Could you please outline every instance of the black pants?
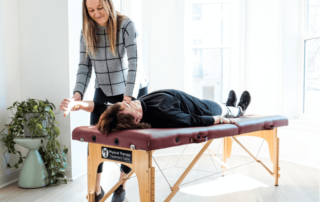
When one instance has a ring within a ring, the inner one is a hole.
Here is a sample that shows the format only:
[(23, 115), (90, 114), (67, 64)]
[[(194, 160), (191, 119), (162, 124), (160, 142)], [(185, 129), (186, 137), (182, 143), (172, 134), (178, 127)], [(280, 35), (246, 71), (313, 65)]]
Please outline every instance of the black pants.
[[(96, 100), (106, 102), (114, 103), (123, 101), (123, 94), (114, 96), (106, 96), (101, 89), (102, 88), (96, 88), (94, 96), (94, 100)], [(90, 125), (94, 125), (98, 123), (100, 117), (103, 112), (101, 113), (91, 113), (90, 121)], [(148, 88), (146, 87), (141, 89), (140, 89), (138, 94), (138, 98), (148, 93)], [(121, 164), (121, 172), (128, 173), (132, 170), (130, 168), (126, 166)], [(101, 163), (98, 168), (97, 172), (100, 173), (102, 172), (103, 168), (103, 163)]]

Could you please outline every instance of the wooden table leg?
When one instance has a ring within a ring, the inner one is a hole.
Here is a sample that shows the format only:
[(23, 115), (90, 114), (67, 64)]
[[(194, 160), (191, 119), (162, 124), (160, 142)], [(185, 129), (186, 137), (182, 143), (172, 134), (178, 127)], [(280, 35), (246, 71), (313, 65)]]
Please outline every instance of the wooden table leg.
[[(229, 137), (225, 137), (227, 138), (223, 138), (223, 157), (222, 161), (227, 165), (227, 159), (230, 157), (231, 153), (232, 146), (233, 140)], [(222, 176), (225, 176), (225, 171), (226, 167), (222, 165), (221, 167), (222, 169)]]
[(135, 166), (135, 172), (137, 176), (139, 186), (140, 200), (142, 202), (152, 202), (152, 200), (154, 193), (154, 186), (152, 178), (154, 177), (154, 171), (153, 173), (154, 168), (152, 168), (152, 151), (147, 151), (149, 152), (140, 152), (136, 154), (136, 158), (139, 163), (139, 164)]
[(277, 136), (277, 129), (276, 127), (273, 131), (273, 175), (275, 178), (275, 186), (278, 186), (278, 180), (280, 176), (279, 171), (280, 170), (279, 163), (279, 138)]
[(88, 194), (87, 198), (89, 202), (95, 202), (95, 189), (97, 173), (97, 169), (100, 162), (100, 161), (99, 157), (101, 156), (99, 148), (95, 144), (89, 143), (88, 144), (88, 150), (89, 154), (87, 158), (88, 168), (87, 166), (88, 171), (87, 175), (88, 179)]

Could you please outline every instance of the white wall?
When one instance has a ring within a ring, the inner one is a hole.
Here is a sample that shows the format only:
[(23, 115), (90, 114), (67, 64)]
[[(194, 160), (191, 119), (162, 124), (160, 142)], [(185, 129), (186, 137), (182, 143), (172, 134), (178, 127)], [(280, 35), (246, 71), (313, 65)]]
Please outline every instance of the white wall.
[(252, 98), (252, 102), (249, 107), (247, 113), (262, 114), (280, 114), (286, 116), (289, 120), (289, 126), (280, 128), (279, 132), (280, 140), (280, 159), (296, 162), (318, 168), (320, 168), (319, 155), (319, 148), (313, 144), (320, 141), (320, 130), (316, 128), (317, 120), (297, 120), (298, 98), (298, 86), (300, 81), (298, 77), (299, 65), (299, 44), (301, 20), (301, 6), (299, 0), (269, 0), (263, 1), (247, 0), (247, 14), (246, 65), (246, 80), (245, 87), (251, 92)]
[(162, 89), (167, 89), (169, 88), (174, 89), (178, 89), (177, 76), (178, 72), (177, 71), (177, 35), (177, 17), (176, 13), (177, 9), (177, 1), (167, 0), (160, 1), (142, 1), (146, 4), (143, 9), (148, 9), (144, 11), (144, 18), (149, 20), (145, 22), (148, 30), (148, 41), (149, 63), (147, 67), (148, 68), (150, 83), (149, 90), (150, 92), (155, 90)]
[[(1, 7), (0, 18), (1, 22), (0, 31), (1, 35), (0, 40), (4, 46), (1, 46), (1, 56), (4, 60), (0, 61), (1, 81), (4, 85), (1, 88), (1, 117), (0, 121), (2, 126), (9, 121), (8, 117), (9, 113), (6, 109), (15, 101), (25, 100), (28, 98), (47, 99), (58, 107), (63, 97), (69, 97), (69, 64), (68, 21), (68, 2), (62, 0), (53, 2), (37, 0), (21, 1), (11, 0), (9, 1), (1, 1)], [(68, 166), (66, 172), (67, 177), (71, 179), (71, 153), (70, 118), (63, 118), (61, 113), (56, 116), (61, 134), (61, 146), (65, 145), (70, 148), (70, 152), (67, 156), (68, 162)], [(11, 181), (17, 180), (19, 169), (14, 172), (5, 168), (5, 163), (2, 156), (0, 156), (1, 163), (0, 172), (0, 186), (4, 186)], [(10, 154), (10, 162), (16, 160)]]
[[(20, 66), (21, 74), (21, 95), (22, 99), (32, 98), (41, 99), (47, 99), (58, 107), (63, 97), (68, 97), (69, 93), (69, 63), (68, 52), (69, 48), (68, 39), (68, 2), (63, 0), (53, 1), (30, 0), (28, 1), (19, 1), (18, 7), (19, 13)], [(69, 148), (71, 147), (70, 128), (70, 118), (63, 118), (62, 113), (56, 115), (56, 119), (59, 123), (59, 127), (61, 134), (61, 146), (65, 145)], [(68, 163), (66, 170), (67, 177), (71, 176), (71, 156), (69, 152), (67, 155)]]
[[(69, 93), (63, 96), (67, 97), (72, 97), (73, 91), (76, 81), (76, 76), (79, 62), (80, 34), (82, 27), (82, 1), (76, 0), (68, 0), (68, 29), (69, 51), (69, 64), (68, 68), (69, 74)], [(76, 141), (71, 140), (71, 150), (72, 168), (70, 168), (72, 171), (72, 179), (75, 179), (80, 176), (87, 172), (87, 143), (83, 143)], [(85, 125), (89, 125), (90, 123), (89, 113), (83, 112), (72, 112), (67, 118), (71, 121), (70, 130), (69, 134), (71, 134), (73, 129), (78, 126)], [(94, 85), (94, 81), (95, 77), (93, 73), (91, 79), (83, 100), (93, 100)]]
[[(81, 0), (64, 0), (52, 1), (30, 0), (26, 1), (10, 0), (0, 0), (0, 125), (4, 125), (8, 120), (7, 107), (17, 100), (23, 100), (29, 97), (41, 99), (46, 98), (58, 106), (62, 98), (71, 96), (74, 85), (79, 57), (78, 49), (81, 24)], [(297, 106), (296, 97), (298, 61), (297, 41), (299, 29), (299, 0), (265, 0), (261, 1), (247, 0), (246, 5), (246, 39), (240, 42), (246, 49), (245, 58), (241, 57), (244, 53), (240, 53), (239, 61), (241, 66), (245, 62), (245, 69), (238, 73), (245, 76), (244, 83), (239, 79), (237, 89), (247, 89), (252, 93), (253, 101), (247, 113), (276, 114), (282, 114), (290, 118), (296, 118), (296, 110)], [(141, 24), (141, 32), (145, 68), (150, 80), (149, 91), (168, 88), (182, 89), (186, 86), (183, 82), (180, 72), (185, 66), (183, 59), (188, 56), (178, 51), (184, 43), (183, 37), (188, 33), (183, 33), (182, 29), (184, 20), (183, 0), (166, 0), (160, 1), (138, 0), (123, 0), (124, 13)], [(319, 162), (314, 160), (319, 152), (315, 144), (319, 141), (319, 130), (313, 125), (307, 126), (298, 121), (290, 121), (290, 127), (279, 129), (280, 143), (280, 159), (293, 161), (319, 168)], [(71, 130), (80, 125), (89, 125), (89, 114), (76, 112), (64, 119), (61, 114), (57, 115), (62, 138), (61, 143), (69, 148), (67, 174), (68, 178), (75, 178), (86, 172), (86, 144), (71, 140)], [(0, 154), (0, 187), (9, 182), (17, 179), (19, 170), (7, 169), (2, 156)], [(241, 138), (242, 142), (254, 151), (258, 150), (261, 140), (252, 138)], [(178, 154), (184, 148), (176, 148), (155, 152), (156, 155)], [(234, 146), (233, 154), (245, 155), (240, 147)], [(265, 143), (260, 152), (261, 156), (268, 156), (268, 151)], [(191, 146), (185, 153), (193, 153), (199, 149), (197, 146)], [(84, 99), (93, 99), (93, 90), (89, 90)], [(215, 141), (212, 147), (213, 151), (218, 148), (220, 142)], [(93, 89), (94, 78), (91, 82), (89, 89)], [(15, 158), (11, 156), (10, 162), (14, 162)], [(306, 140), (313, 140), (308, 142), (300, 143)]]
[[(246, 11), (246, 22), (239, 22), (240, 30), (245, 29), (246, 39), (239, 41), (239, 70), (234, 72), (239, 77), (244, 75), (245, 79), (237, 78), (237, 82), (232, 81), (231, 87), (236, 89), (239, 98), (242, 90), (249, 90), (252, 96), (252, 102), (246, 113), (251, 114), (281, 114), (290, 119), (290, 127), (279, 128), (280, 146), (280, 159), (320, 168), (320, 162), (313, 159), (318, 159), (319, 148), (313, 143), (320, 141), (320, 131), (316, 127), (314, 120), (305, 121), (293, 120), (297, 118), (298, 68), (299, 68), (298, 55), (299, 51), (298, 46), (299, 42), (300, 14), (299, 0), (268, 0), (262, 1), (248, 0), (241, 2), (240, 7), (247, 6), (239, 12)], [(178, 34), (181, 30), (181, 18), (183, 11), (180, 0), (174, 1), (150, 1), (144, 6), (150, 10), (144, 13), (144, 18), (149, 20), (154, 25), (149, 25), (148, 32), (149, 59), (150, 89), (153, 90), (167, 88), (179, 88), (184, 85), (177, 78), (182, 77), (179, 63), (184, 69), (187, 65), (179, 61), (179, 41), (182, 36)], [(239, 139), (252, 153), (257, 153), (262, 142), (260, 138), (244, 137)], [(159, 156), (166, 155), (180, 155), (185, 146), (157, 151), (155, 155)], [(234, 143), (232, 155), (248, 155), (242, 148)], [(259, 157), (269, 157), (268, 146), (265, 142), (260, 150)], [(195, 153), (200, 149), (198, 146), (190, 145), (184, 153)], [(219, 146), (219, 141), (215, 141), (210, 148), (215, 152)], [(246, 67), (241, 67), (244, 62)], [(244, 47), (245, 53), (242, 53)], [(169, 70), (170, 74), (166, 74)], [(166, 14), (163, 14), (164, 9)]]
[(247, 0), (247, 18), (246, 47), (246, 81), (245, 85), (247, 90), (251, 93), (253, 102), (251, 103), (247, 113), (264, 114), (275, 114), (279, 113), (278, 108), (279, 90), (281, 90), (279, 78), (279, 74), (282, 70), (281, 66), (278, 65), (278, 57), (281, 58), (282, 54), (277, 45), (282, 43), (282, 39), (278, 34), (280, 28), (281, 30), (281, 17), (279, 14), (280, 1), (276, 0), (262, 1)]
[(296, 118), (298, 114), (297, 111), (298, 105), (299, 103), (297, 97), (298, 97), (299, 81), (298, 77), (299, 67), (299, 56), (299, 47), (301, 23), (300, 24), (301, 16), (301, 6), (298, 4), (302, 1), (296, 0), (284, 0), (284, 9), (283, 36), (283, 70), (282, 85), (283, 89), (282, 108), (281, 112), (289, 118)]
[[(11, 116), (11, 113), (6, 109), (10, 106), (16, 101), (21, 101), (21, 81), (19, 63), (19, 38), (18, 15), (18, 6), (17, 8), (18, 0), (12, 0), (8, 1), (4, 0), (0, 0), (0, 125), (1, 131), (4, 127), (4, 124), (8, 124), (10, 119), (6, 118)], [(18, 169), (10, 168), (12, 169), (7, 168), (5, 159), (2, 154), (5, 151), (2, 143), (0, 145), (0, 188), (12, 182), (16, 181), (20, 171), (21, 167)], [(10, 155), (6, 155), (8, 162), (12, 165), (16, 163), (18, 159), (18, 156)], [(16, 146), (22, 153), (24, 155), (26, 154), (26, 150), (19, 146)]]

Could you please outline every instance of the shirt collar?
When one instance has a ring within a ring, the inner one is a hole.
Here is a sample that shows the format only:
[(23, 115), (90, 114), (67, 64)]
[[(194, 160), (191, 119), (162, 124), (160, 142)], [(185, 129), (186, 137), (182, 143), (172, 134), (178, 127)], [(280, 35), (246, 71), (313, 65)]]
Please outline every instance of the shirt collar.
[(142, 118), (140, 122), (146, 122), (147, 118), (147, 109), (146, 105), (143, 100), (138, 99), (140, 102), (142, 107), (143, 113)]
[(95, 22), (95, 26), (96, 28), (97, 34), (103, 34), (107, 32), (106, 27), (105, 26), (101, 26), (96, 23)]

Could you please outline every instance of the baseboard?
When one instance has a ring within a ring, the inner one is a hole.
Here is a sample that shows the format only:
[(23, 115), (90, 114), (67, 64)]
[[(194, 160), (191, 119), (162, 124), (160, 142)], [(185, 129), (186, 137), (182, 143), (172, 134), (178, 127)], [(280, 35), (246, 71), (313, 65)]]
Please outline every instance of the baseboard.
[(65, 170), (65, 174), (66, 178), (68, 181), (72, 181), (73, 180), (72, 175), (72, 168), (66, 168)]
[[(17, 168), (19, 169), (12, 168), (8, 170), (1, 173), (0, 174), (0, 189), (18, 181), (20, 173), (22, 167)], [(65, 170), (66, 179), (69, 181), (75, 180), (77, 178), (86, 173), (84, 173), (75, 177), (74, 179), (72, 176), (72, 172), (71, 168)]]
[(78, 174), (74, 176), (74, 173), (72, 171), (72, 167), (67, 167), (65, 170), (66, 179), (69, 181), (71, 181), (75, 180), (80, 177), (87, 173), (86, 171), (82, 173)]
[(85, 173), (82, 173), (78, 175), (71, 178), (67, 178), (68, 181), (73, 181), (82, 176), (86, 174), (87, 174), (87, 172), (83, 172)]
[(17, 168), (19, 169), (13, 168), (12, 168), (1, 173), (0, 174), (0, 189), (9, 185), (18, 181), (21, 169), (21, 167)]

